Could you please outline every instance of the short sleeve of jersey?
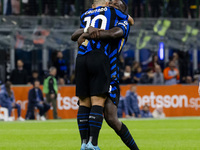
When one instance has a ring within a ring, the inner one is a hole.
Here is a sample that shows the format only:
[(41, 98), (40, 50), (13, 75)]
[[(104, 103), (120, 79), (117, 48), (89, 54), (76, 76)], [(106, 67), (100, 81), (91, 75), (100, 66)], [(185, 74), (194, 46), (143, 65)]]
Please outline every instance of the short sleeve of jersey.
[(128, 18), (129, 16), (120, 11), (121, 10), (115, 9), (116, 14), (120, 21), (121, 20), (128, 20)]
[(127, 38), (130, 30), (130, 26), (127, 20), (122, 20), (118, 22), (116, 26), (116, 27), (120, 27), (123, 31), (123, 37), (126, 38)]

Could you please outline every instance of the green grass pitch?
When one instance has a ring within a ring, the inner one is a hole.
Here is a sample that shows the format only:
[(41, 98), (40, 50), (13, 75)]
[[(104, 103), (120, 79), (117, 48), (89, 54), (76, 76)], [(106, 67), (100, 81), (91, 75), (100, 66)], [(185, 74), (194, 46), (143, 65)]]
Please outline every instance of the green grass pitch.
[[(35, 121), (17, 122), (0, 122), (0, 150), (80, 150), (80, 140), (76, 122), (76, 120), (58, 120), (54, 121), (39, 122)], [(200, 150), (200, 118), (196, 117), (191, 118), (173, 118), (162, 120), (142, 120), (122, 120), (128, 127), (141, 150)], [(100, 134), (99, 143), (101, 150), (128, 150), (117, 135), (115, 133), (104, 121), (104, 123)]]

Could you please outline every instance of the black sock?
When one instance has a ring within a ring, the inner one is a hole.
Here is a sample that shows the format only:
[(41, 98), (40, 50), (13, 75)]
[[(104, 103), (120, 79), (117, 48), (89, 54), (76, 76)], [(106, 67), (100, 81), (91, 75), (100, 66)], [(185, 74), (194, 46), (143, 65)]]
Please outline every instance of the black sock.
[(121, 137), (122, 140), (126, 145), (128, 147), (132, 150), (139, 150), (139, 149), (133, 138), (131, 134), (126, 126), (126, 124), (125, 126), (122, 122), (122, 126), (120, 131), (116, 133)]
[(90, 108), (84, 106), (80, 106), (78, 112), (77, 117), (77, 121), (78, 125), (81, 138), (81, 142), (83, 143), (87, 143), (89, 134), (89, 120)]
[(99, 106), (92, 106), (89, 118), (90, 134), (90, 136), (89, 141), (92, 142), (93, 145), (96, 146), (97, 146), (98, 142), (98, 138), (100, 130), (102, 125), (103, 119), (103, 107)]

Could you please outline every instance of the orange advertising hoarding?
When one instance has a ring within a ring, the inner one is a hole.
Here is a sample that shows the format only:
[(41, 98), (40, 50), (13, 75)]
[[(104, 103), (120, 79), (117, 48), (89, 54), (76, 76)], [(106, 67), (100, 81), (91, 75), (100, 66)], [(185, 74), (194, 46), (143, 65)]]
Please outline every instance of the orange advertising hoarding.
[[(67, 86), (65, 87), (61, 87), (58, 94), (57, 99), (57, 106), (58, 116), (62, 118), (62, 119), (75, 118), (76, 118), (77, 111), (78, 109), (78, 104), (77, 106), (78, 99), (75, 95), (75, 86)], [(15, 98), (17, 103), (21, 104), (22, 112), (22, 116), (25, 117), (27, 111), (28, 101), (28, 94), (29, 90), (33, 87), (13, 87), (14, 95), (15, 93)], [(49, 116), (47, 117), (53, 119), (53, 115), (52, 110), (50, 110), (47, 115)]]
[[(148, 104), (152, 112), (155, 109), (156, 105), (162, 105), (164, 109), (165, 114), (169, 117), (174, 116), (200, 116), (200, 98), (198, 95), (197, 90), (197, 86), (192, 86), (177, 85), (173, 86), (137, 86), (137, 89), (138, 99), (140, 107), (144, 105), (144, 104)], [(76, 118), (76, 116), (78, 108), (77, 103), (78, 99), (75, 95), (75, 86), (68, 86), (64, 87), (61, 87), (57, 98), (57, 102), (58, 116), (64, 119), (72, 118)], [(27, 109), (28, 99), (28, 91), (32, 88), (30, 87), (13, 87), (13, 88), (15, 95), (16, 102), (21, 104), (22, 110), (22, 116), (25, 117)], [(121, 86), (121, 95), (125, 97), (127, 90), (131, 89), (130, 88), (130, 85), (126, 85), (128, 86)], [(48, 114), (49, 118), (52, 118), (52, 109)]]
[[(197, 91), (199, 87), (195, 86), (177, 85), (173, 85), (175, 86), (138, 86), (137, 89), (138, 99), (140, 107), (144, 105), (144, 104), (148, 104), (150, 107), (151, 113), (156, 107), (156, 105), (162, 105), (164, 109), (164, 111), (167, 117), (178, 116), (200, 116), (200, 98)], [(121, 89), (121, 93), (124, 97), (126, 93), (126, 91), (131, 87), (129, 86), (123, 86)]]

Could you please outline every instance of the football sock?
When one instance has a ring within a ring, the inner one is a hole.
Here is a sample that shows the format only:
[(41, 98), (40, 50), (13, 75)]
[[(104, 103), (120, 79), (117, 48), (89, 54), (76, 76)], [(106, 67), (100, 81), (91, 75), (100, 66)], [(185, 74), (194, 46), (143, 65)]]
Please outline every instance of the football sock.
[(81, 142), (83, 143), (87, 143), (88, 142), (89, 126), (89, 120), (90, 108), (84, 106), (80, 106), (78, 112), (77, 117), (77, 121), (78, 125), (81, 138)]
[(103, 119), (103, 107), (99, 106), (92, 106), (90, 113), (89, 120), (90, 132), (90, 136), (89, 141), (95, 146), (97, 146), (98, 142), (98, 138), (100, 130), (102, 125)]
[(122, 122), (122, 126), (120, 131), (116, 133), (121, 137), (122, 140), (126, 145), (128, 147), (132, 150), (139, 150), (139, 149), (133, 138), (131, 134), (126, 126), (126, 124), (125, 126)]

